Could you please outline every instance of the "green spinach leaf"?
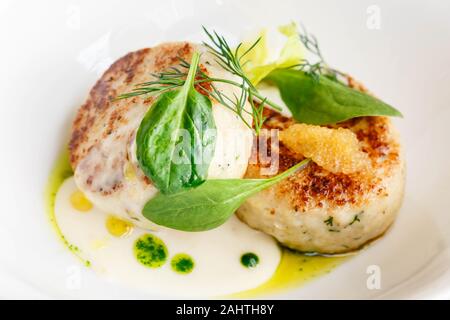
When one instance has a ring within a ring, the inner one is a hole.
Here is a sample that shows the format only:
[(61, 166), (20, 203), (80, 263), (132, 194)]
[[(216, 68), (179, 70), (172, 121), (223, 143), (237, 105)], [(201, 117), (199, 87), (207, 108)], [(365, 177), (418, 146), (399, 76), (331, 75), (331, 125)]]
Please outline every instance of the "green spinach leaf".
[(202, 231), (212, 229), (221, 225), (232, 215), (245, 200), (256, 193), (277, 183), (284, 179), (296, 171), (303, 168), (308, 164), (310, 160), (306, 159), (282, 173), (274, 177), (266, 179), (226, 179), (208, 180), (203, 184), (197, 188), (175, 194), (167, 195), (159, 194), (148, 202), (143, 209), (143, 215), (148, 219), (157, 224), (174, 229), (185, 231)]
[(182, 87), (161, 94), (151, 107), (142, 121), (138, 130), (136, 139), (137, 145), (137, 157), (139, 164), (145, 175), (149, 177), (162, 194), (176, 193), (184, 189), (198, 186), (206, 181), (209, 165), (214, 153), (216, 134), (216, 128), (212, 112), (212, 105), (210, 99), (196, 91), (194, 87), (194, 82), (199, 60), (199, 56), (196, 52), (193, 56), (187, 79)]
[(282, 99), (290, 110), (297, 121), (308, 124), (321, 125), (332, 124), (353, 118), (363, 116), (403, 116), (400, 112), (391, 106), (374, 97), (348, 87), (336, 81), (331, 80), (325, 76), (319, 76), (318, 80), (302, 71), (293, 69), (278, 69), (270, 73), (270, 74), (264, 79), (276, 85), (280, 92)]

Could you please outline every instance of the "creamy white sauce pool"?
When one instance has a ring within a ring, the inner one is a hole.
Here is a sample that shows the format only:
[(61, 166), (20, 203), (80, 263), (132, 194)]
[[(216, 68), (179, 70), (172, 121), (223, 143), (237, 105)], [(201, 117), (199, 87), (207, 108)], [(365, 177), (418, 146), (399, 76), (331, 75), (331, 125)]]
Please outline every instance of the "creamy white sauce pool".
[[(134, 227), (126, 236), (119, 238), (110, 234), (106, 227), (107, 214), (94, 207), (86, 211), (82, 212), (74, 208), (70, 200), (72, 195), (78, 191), (73, 178), (69, 178), (62, 185), (57, 194), (55, 204), (55, 216), (57, 224), (68, 242), (79, 248), (79, 254), (90, 263), (93, 270), (109, 280), (150, 292), (183, 296), (215, 296), (224, 295), (254, 288), (268, 281), (274, 274), (280, 262), (281, 252), (273, 238), (250, 228), (233, 216), (229, 221), (220, 227), (210, 231), (193, 233), (178, 231), (161, 227), (152, 232)], [(136, 239), (146, 234), (152, 234), (164, 241), (168, 252), (167, 260), (160, 268), (150, 268), (142, 265), (137, 259), (133, 251)], [(187, 254), (193, 258), (194, 266), (191, 273), (181, 274), (174, 271), (171, 267), (171, 258), (180, 253)], [(251, 252), (258, 256), (260, 262), (253, 268), (245, 268), (241, 262), (241, 255)]]

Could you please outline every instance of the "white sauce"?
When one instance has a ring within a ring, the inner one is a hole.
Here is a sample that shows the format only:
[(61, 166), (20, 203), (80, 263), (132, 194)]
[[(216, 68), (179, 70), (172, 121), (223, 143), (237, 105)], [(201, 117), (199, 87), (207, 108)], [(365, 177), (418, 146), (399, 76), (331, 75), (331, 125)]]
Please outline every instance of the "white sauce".
[[(105, 226), (107, 215), (94, 206), (89, 212), (79, 212), (71, 205), (70, 198), (77, 189), (73, 178), (69, 178), (63, 184), (57, 193), (55, 205), (55, 216), (58, 225), (68, 242), (78, 247), (83, 258), (90, 260), (92, 269), (109, 280), (152, 293), (185, 296), (220, 296), (254, 288), (268, 281), (277, 269), (281, 256), (280, 250), (273, 238), (250, 228), (233, 216), (229, 221), (220, 227), (206, 232), (188, 233), (160, 227), (151, 233), (164, 241), (169, 253), (166, 263), (162, 267), (154, 269), (143, 266), (135, 257), (133, 249), (135, 240), (150, 231), (136, 228), (126, 238), (118, 238), (110, 235)], [(195, 266), (191, 274), (180, 274), (173, 271), (170, 265), (171, 258), (178, 253), (189, 254), (194, 260)], [(259, 258), (259, 264), (253, 269), (245, 268), (240, 261), (241, 255), (248, 252), (254, 252)]]

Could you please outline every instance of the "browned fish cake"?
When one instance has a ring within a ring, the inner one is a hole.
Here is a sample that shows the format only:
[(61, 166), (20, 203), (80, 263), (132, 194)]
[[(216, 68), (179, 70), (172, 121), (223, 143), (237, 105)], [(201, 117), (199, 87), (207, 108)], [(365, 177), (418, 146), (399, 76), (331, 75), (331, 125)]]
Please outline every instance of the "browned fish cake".
[[(146, 228), (155, 227), (141, 215), (143, 205), (159, 191), (143, 173), (137, 161), (135, 136), (143, 117), (151, 106), (153, 98), (142, 96), (121, 100), (114, 100), (118, 95), (132, 91), (137, 84), (152, 80), (152, 74), (167, 70), (170, 67), (178, 67), (181, 58), (189, 62), (194, 51), (201, 53), (200, 68), (211, 76), (233, 80), (233, 76), (222, 69), (203, 46), (186, 42), (164, 43), (164, 44), (130, 53), (119, 59), (105, 72), (92, 89), (86, 101), (79, 110), (73, 125), (72, 136), (70, 142), (70, 161), (75, 173), (75, 181), (77, 185), (94, 204), (105, 212), (129, 219), (139, 226)], [(208, 178), (240, 178), (245, 174), (252, 145), (252, 132), (234, 112), (213, 101), (212, 110), (217, 130), (217, 140), (215, 152), (209, 167)], [(226, 84), (218, 84), (217, 89), (232, 96), (238, 93), (236, 87)], [(243, 140), (248, 142), (240, 144), (240, 148), (232, 149), (236, 142)], [(251, 116), (247, 120), (251, 123)]]
[[(403, 198), (405, 171), (398, 135), (389, 118), (383, 117), (360, 117), (328, 127), (346, 128), (355, 133), (363, 150), (368, 156), (372, 165), (370, 175), (361, 173), (347, 174), (330, 172), (314, 163), (274, 186), (257, 194), (246, 201), (237, 211), (237, 216), (250, 226), (273, 236), (282, 244), (291, 248), (305, 252), (332, 253), (341, 253), (356, 249), (384, 233), (394, 220)], [(281, 142), (278, 150), (270, 150), (272, 155), (279, 154), (279, 173), (303, 160), (303, 156), (292, 152)], [(266, 110), (267, 121), (264, 126), (268, 129), (285, 129), (294, 123), (293, 119), (285, 117), (274, 111)], [(261, 178), (261, 162), (249, 164), (245, 178)]]
[[(179, 57), (189, 59), (195, 46), (186, 42), (163, 44), (155, 48), (147, 48), (132, 52), (117, 60), (102, 76), (91, 90), (85, 103), (81, 106), (73, 123), (73, 129), (69, 146), (71, 166), (75, 169), (80, 159), (84, 158), (90, 148), (101, 139), (107, 137), (121, 124), (125, 123), (127, 119), (123, 117), (127, 109), (139, 103), (147, 105), (152, 101), (141, 97), (136, 97), (130, 100), (118, 101), (111, 101), (120, 93), (130, 92), (135, 85), (149, 80), (150, 72), (160, 72), (177, 63)], [(92, 137), (92, 129), (100, 126), (101, 135)]]

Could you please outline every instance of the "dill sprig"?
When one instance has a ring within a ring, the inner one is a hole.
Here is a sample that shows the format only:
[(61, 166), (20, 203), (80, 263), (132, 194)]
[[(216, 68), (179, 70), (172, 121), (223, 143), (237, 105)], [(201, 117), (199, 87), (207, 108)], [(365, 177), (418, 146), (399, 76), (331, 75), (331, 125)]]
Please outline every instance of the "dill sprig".
[(302, 30), (299, 32), (299, 36), (300, 40), (305, 48), (314, 56), (315, 56), (317, 61), (315, 63), (311, 63), (309, 60), (305, 59), (298, 65), (296, 67), (308, 74), (315, 79), (318, 80), (321, 75), (334, 80), (339, 81), (341, 77), (345, 77), (345, 74), (335, 69), (330, 67), (323, 57), (317, 38), (313, 34), (309, 33), (303, 25), (301, 25)]
[[(265, 106), (267, 105), (279, 111), (281, 107), (269, 100), (260, 93), (245, 74), (243, 70), (243, 59), (258, 43), (261, 39), (257, 39), (248, 49), (241, 53), (242, 42), (234, 50), (230, 47), (225, 38), (214, 31), (211, 33), (204, 27), (202, 27), (210, 42), (202, 42), (218, 64), (226, 71), (236, 76), (237, 81), (227, 79), (211, 77), (198, 68), (194, 84), (211, 98), (237, 114), (247, 127), (254, 130), (257, 135), (259, 134), (265, 119), (263, 112)], [(115, 100), (129, 98), (142, 95), (155, 95), (170, 91), (183, 86), (190, 67), (190, 64), (179, 56), (179, 65), (171, 67), (163, 72), (151, 74), (156, 79), (151, 81), (138, 84), (132, 91), (118, 96)], [(227, 95), (217, 88), (216, 83), (224, 83), (240, 88), (240, 94), (231, 96)], [(246, 120), (248, 114), (252, 116), (253, 121), (253, 125)], [(250, 111), (245, 108), (247, 101), (250, 105), (251, 109)]]

